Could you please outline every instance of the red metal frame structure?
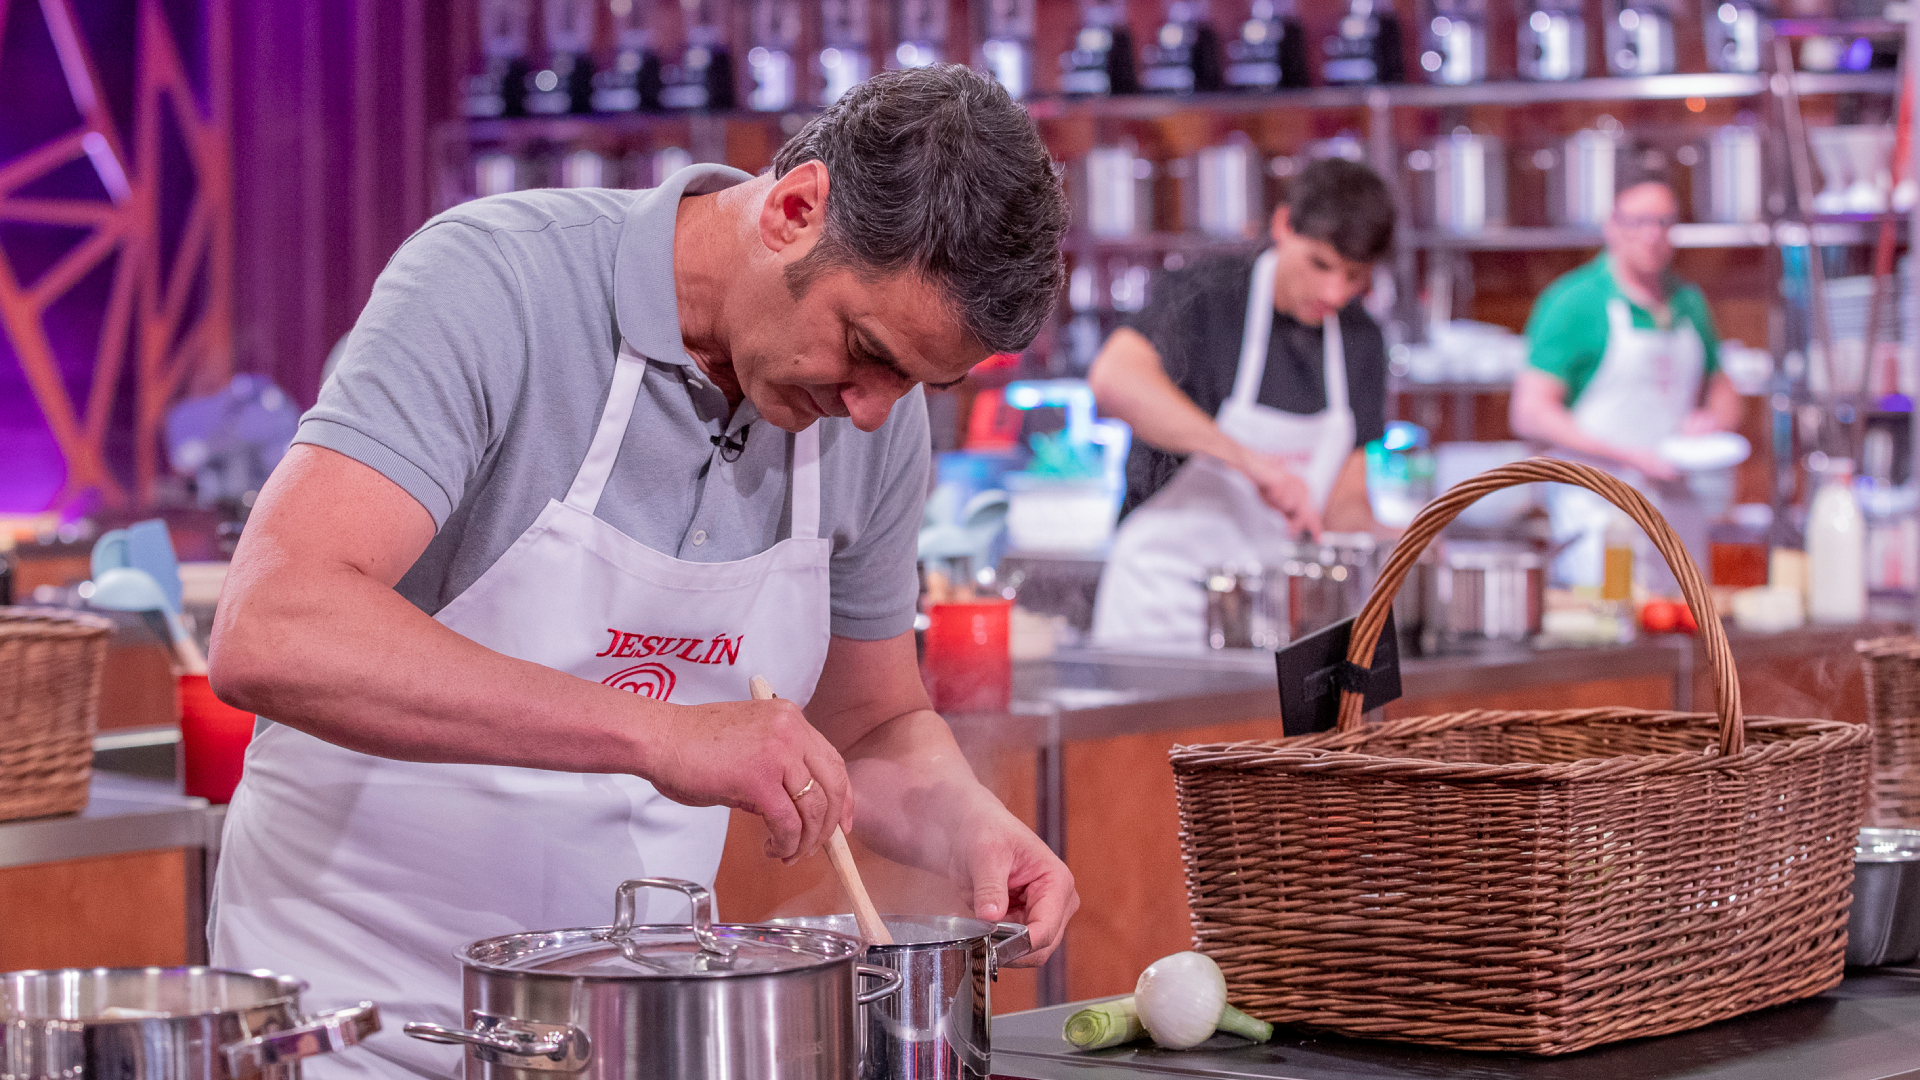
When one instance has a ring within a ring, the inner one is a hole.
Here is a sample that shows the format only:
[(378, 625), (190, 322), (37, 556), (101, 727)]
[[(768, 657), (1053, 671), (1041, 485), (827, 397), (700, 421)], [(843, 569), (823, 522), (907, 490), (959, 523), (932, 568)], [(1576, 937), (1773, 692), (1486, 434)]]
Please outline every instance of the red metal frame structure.
[[(0, 220), (85, 228), (88, 234), (33, 282), (20, 281), (10, 260), (0, 253), (0, 322), (67, 462), (68, 474), (55, 506), (65, 505), (91, 489), (110, 506), (150, 502), (159, 465), (159, 441), (165, 414), (189, 372), (216, 386), (233, 367), (233, 199), (230, 136), (231, 80), (228, 0), (204, 0), (207, 66), (205, 94), (196, 94), (158, 0), (140, 0), (137, 12), (132, 141), (119, 130), (70, 0), (38, 0), (81, 125), (0, 165)], [(114, 254), (118, 254), (84, 410), (69, 395), (46, 329), (46, 310)], [(160, 250), (161, 115), (170, 108), (188, 157), (195, 186), (178, 243), (169, 257)], [(123, 367), (130, 355), (134, 366), (134, 475), (131, 493), (109, 470), (104, 449)], [(16, 198), (15, 191), (84, 156), (90, 160), (109, 199)], [(29, 17), (26, 0), (0, 0), (0, 32), (8, 17)]]

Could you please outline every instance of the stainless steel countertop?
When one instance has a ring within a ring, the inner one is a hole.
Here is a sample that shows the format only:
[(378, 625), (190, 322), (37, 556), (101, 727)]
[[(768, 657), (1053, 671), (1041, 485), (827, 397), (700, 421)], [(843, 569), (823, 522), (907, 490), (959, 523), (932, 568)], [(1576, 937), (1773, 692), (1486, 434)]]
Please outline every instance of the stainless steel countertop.
[[(1920, 971), (1909, 969), (1852, 972), (1840, 987), (1813, 998), (1671, 1036), (1631, 1041), (1555, 1058), (1463, 1052), (1278, 1029), (1272, 1042), (1256, 1046), (1226, 1035), (1188, 1051), (1162, 1051), (1147, 1044), (1090, 1052), (1075, 1052), (1059, 1035), (1066, 1016), (1078, 1003), (995, 1017), (993, 1024), (993, 1077), (1011, 1080), (1139, 1080), (1174, 1077), (1258, 1080), (1797, 1080), (1891, 1080), (1920, 1077)], [(1882, 972), (1906, 970), (1906, 977)]]
[[(1196, 646), (1190, 649), (1130, 650), (1066, 649), (1045, 660), (1015, 662), (1010, 706), (1003, 712), (955, 714), (948, 717), (962, 737), (998, 745), (1035, 747), (1194, 727), (1279, 715), (1274, 653), (1267, 650), (1207, 650)], [(1667, 634), (1613, 647), (1536, 649), (1521, 647), (1442, 657), (1405, 658), (1401, 665), (1404, 700), (1520, 689), (1534, 686), (1644, 677), (1672, 679), (1674, 708), (1708, 710), (1713, 703), (1693, 697), (1697, 650), (1691, 637)], [(1736, 664), (1755, 664), (1822, 651), (1850, 651), (1854, 639), (1898, 631), (1891, 623), (1812, 628), (1767, 635), (1728, 632)]]
[(171, 782), (97, 771), (93, 774), (88, 808), (76, 815), (0, 823), (0, 868), (175, 847), (217, 848), (225, 807), (211, 807), (205, 799), (181, 795)]

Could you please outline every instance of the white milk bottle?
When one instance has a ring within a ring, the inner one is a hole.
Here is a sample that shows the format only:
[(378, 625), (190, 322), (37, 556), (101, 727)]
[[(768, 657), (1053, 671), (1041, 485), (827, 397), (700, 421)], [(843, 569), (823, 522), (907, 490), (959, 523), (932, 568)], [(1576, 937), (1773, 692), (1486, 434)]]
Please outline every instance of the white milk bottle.
[(1806, 530), (1806, 548), (1808, 559), (1808, 615), (1815, 623), (1852, 623), (1866, 620), (1865, 547), (1865, 521), (1852, 490), (1852, 460), (1830, 459), (1810, 508)]

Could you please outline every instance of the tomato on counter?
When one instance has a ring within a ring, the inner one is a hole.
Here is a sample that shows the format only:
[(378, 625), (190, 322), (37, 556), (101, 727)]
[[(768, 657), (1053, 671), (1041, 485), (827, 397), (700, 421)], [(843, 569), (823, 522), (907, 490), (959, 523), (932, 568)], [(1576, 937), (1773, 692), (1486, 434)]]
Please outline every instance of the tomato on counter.
[(1640, 610), (1641, 627), (1649, 633), (1695, 633), (1699, 627), (1689, 607), (1682, 601), (1657, 598), (1645, 603)]

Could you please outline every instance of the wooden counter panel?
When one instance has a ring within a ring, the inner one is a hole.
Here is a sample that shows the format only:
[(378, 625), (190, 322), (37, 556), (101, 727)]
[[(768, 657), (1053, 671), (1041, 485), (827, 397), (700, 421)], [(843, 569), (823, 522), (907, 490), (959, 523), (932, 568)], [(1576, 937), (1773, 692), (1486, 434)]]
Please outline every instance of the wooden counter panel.
[(166, 966), (205, 962), (187, 943), (201, 935), (190, 923), (205, 920), (194, 899), (200, 895), (200, 849), (174, 848), (0, 869), (0, 972), (32, 968)]

